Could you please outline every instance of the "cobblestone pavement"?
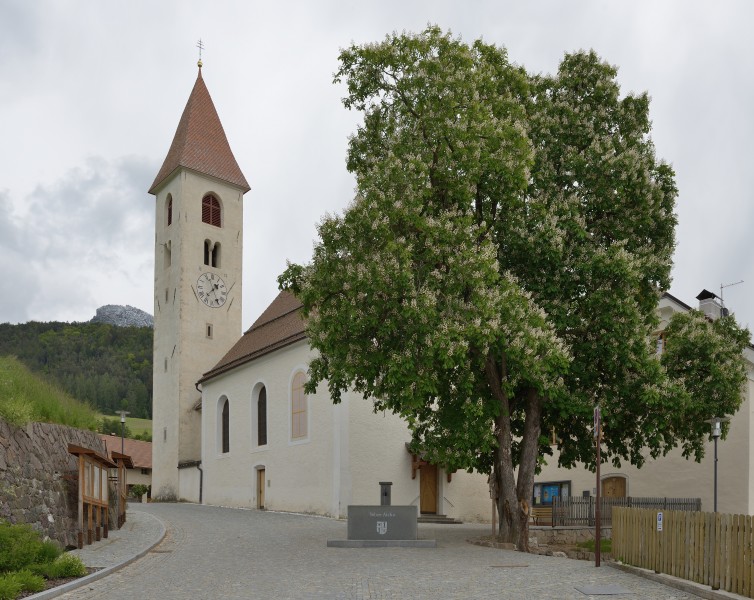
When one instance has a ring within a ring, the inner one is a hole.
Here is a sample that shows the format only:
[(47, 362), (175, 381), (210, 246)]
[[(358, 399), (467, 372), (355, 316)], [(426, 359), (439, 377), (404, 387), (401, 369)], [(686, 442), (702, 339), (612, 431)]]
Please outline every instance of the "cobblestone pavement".
[[(420, 525), (420, 537), (437, 539), (438, 548), (376, 548), (358, 549), (326, 548), (326, 539), (345, 539), (347, 523), (324, 518), (251, 510), (243, 510), (185, 504), (132, 505), (131, 511), (143, 511), (157, 517), (168, 528), (164, 540), (140, 559), (110, 575), (59, 597), (67, 599), (139, 600), (268, 598), (365, 600), (370, 599), (486, 599), (649, 599), (693, 599), (698, 597), (603, 565), (600, 569), (585, 561), (533, 555), (466, 544), (466, 539), (487, 533), (489, 525)], [(575, 588), (591, 585), (619, 586), (631, 593), (607, 596), (586, 595)], [(138, 522), (151, 522), (147, 515), (139, 515)]]

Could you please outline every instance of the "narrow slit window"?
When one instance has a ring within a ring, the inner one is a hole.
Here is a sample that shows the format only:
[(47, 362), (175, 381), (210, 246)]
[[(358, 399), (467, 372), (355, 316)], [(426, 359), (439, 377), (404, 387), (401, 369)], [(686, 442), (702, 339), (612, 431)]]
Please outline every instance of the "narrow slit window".
[(167, 226), (171, 226), (172, 222), (173, 206), (173, 202), (172, 195), (169, 194), (167, 198), (166, 207), (166, 218)]

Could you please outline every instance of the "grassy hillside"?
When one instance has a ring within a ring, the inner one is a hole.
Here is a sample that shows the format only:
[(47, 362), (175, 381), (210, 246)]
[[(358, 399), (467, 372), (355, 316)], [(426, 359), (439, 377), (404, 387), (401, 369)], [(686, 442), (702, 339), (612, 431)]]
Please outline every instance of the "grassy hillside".
[(97, 413), (89, 406), (74, 399), (53, 384), (34, 374), (15, 357), (0, 356), (0, 417), (19, 427), (31, 421), (56, 423), (84, 429), (96, 430), (99, 424)]
[[(125, 425), (126, 437), (140, 439), (151, 440), (152, 425), (152, 421), (148, 419), (138, 418), (127, 416)], [(120, 434), (120, 417), (116, 415), (109, 415), (99, 414), (98, 416), (106, 425), (102, 432), (105, 433), (111, 433)], [(149, 437), (144, 437), (146, 433)]]
[(97, 408), (102, 414), (111, 415), (118, 409), (128, 410), (133, 417), (150, 418), (152, 389), (152, 350), (153, 330), (148, 327), (121, 327), (100, 323), (29, 322), (21, 324), (0, 323), (0, 355), (15, 356), (34, 372), (41, 373), (70, 395)]

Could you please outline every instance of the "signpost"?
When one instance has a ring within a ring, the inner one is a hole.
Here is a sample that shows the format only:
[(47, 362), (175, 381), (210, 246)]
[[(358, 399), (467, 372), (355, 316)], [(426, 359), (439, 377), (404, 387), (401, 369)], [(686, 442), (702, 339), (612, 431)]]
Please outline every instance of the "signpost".
[(600, 508), (601, 502), (600, 467), (601, 457), (600, 458), (601, 440), (601, 417), (599, 404), (594, 407), (594, 435), (596, 443), (596, 498), (595, 517), (596, 521), (595, 526), (595, 567), (600, 567), (601, 553), (601, 512)]

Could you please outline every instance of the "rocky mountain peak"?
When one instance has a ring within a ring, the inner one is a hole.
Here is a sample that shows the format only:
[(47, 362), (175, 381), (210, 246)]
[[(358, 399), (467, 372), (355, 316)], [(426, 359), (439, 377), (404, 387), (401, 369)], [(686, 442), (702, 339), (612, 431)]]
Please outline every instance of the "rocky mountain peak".
[(152, 315), (130, 305), (106, 305), (96, 309), (96, 316), (92, 318), (90, 322), (101, 323), (105, 323), (124, 327), (128, 326), (143, 327), (148, 327), (152, 328), (154, 325), (154, 320)]

